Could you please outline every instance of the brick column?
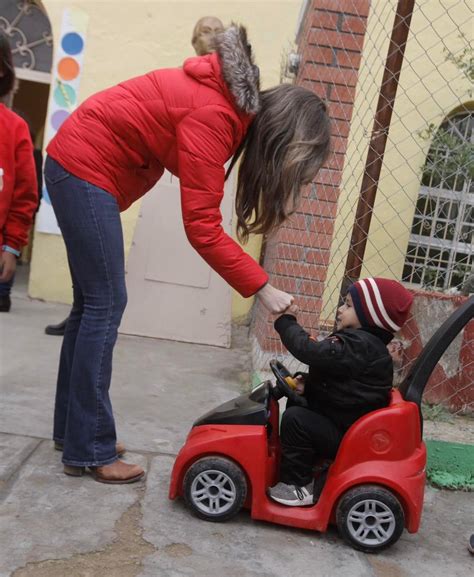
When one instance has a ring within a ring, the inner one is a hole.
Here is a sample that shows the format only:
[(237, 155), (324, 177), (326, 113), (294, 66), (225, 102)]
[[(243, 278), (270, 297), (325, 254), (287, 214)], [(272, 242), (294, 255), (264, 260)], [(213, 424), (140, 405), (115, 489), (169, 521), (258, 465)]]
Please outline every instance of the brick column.
[[(302, 311), (299, 320), (312, 333), (319, 324), (319, 315), (329, 259), (340, 185), (346, 150), (370, 2), (369, 0), (312, 0), (304, 18), (297, 40), (301, 61), (295, 83), (313, 91), (327, 102), (332, 122), (332, 153), (312, 184), (304, 190), (298, 211), (276, 234), (266, 240), (263, 263), (273, 285), (294, 295)], [(271, 353), (282, 351), (278, 337), (273, 328), (273, 320), (257, 302), (253, 329), (254, 345), (260, 352)]]

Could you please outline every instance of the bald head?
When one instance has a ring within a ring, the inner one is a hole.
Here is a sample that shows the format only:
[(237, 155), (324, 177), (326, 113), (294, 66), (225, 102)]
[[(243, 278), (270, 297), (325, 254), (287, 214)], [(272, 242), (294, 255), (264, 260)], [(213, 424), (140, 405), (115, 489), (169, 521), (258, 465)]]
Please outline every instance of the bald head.
[(192, 38), (192, 44), (197, 55), (200, 56), (211, 53), (215, 50), (214, 41), (216, 35), (224, 30), (224, 26), (220, 19), (211, 16), (207, 16), (198, 20), (194, 28)]

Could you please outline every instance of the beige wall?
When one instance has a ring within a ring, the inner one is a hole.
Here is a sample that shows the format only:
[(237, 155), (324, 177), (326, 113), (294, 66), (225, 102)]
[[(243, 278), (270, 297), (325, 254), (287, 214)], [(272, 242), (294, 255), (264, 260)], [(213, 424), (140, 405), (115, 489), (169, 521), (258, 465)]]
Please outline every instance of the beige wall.
[[(43, 3), (51, 21), (54, 37), (58, 36), (62, 12), (65, 7), (77, 7), (87, 12), (89, 17), (83, 73), (80, 83), (79, 101), (82, 101), (90, 95), (124, 79), (145, 73), (153, 68), (180, 66), (185, 58), (194, 54), (190, 41), (191, 33), (196, 20), (205, 15), (216, 15), (226, 24), (235, 21), (246, 25), (261, 73), (262, 87), (269, 87), (279, 82), (282, 55), (294, 38), (297, 19), (302, 0), (218, 1), (212, 2), (171, 0), (165, 1), (84, 0), (80, 1), (44, 0)], [(59, 236), (36, 233), (35, 238), (29, 288), (30, 297), (61, 302), (71, 302), (71, 292), (63, 242)], [(139, 210), (139, 201), (122, 215), (126, 251), (128, 255)], [(233, 296), (233, 318), (240, 319), (246, 316), (251, 306), (251, 299), (243, 299), (238, 295)], [(254, 239), (249, 245), (249, 252), (257, 259), (260, 251), (260, 239)]]
[[(421, 139), (417, 133), (426, 128), (429, 122), (439, 125), (447, 114), (472, 98), (469, 94), (470, 83), (453, 64), (447, 62), (443, 47), (456, 54), (466, 43), (459, 38), (459, 29), (472, 43), (472, 19), (467, 3), (449, 3), (432, 0), (423, 4), (423, 10), (415, 7), (388, 140), (361, 276), (382, 276), (400, 279), (420, 182), (421, 171), (430, 143)], [(329, 281), (325, 289), (322, 319), (333, 319), (337, 303), (339, 287), (343, 275), (373, 122), (394, 16), (395, 2), (376, 0), (371, 5), (348, 147), (342, 181), (338, 217), (336, 221), (328, 277)]]

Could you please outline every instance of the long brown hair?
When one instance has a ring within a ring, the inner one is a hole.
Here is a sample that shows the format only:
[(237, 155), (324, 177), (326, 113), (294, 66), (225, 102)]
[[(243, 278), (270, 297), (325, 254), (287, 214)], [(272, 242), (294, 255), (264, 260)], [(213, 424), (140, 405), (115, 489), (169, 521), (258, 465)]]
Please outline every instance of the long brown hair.
[(239, 169), (236, 195), (237, 235), (241, 241), (247, 241), (250, 233), (267, 234), (276, 228), (295, 211), (300, 196), (301, 186), (313, 179), (328, 156), (330, 145), (330, 123), (324, 102), (315, 94), (309, 90), (295, 85), (285, 84), (261, 92), (261, 107), (249, 129), (245, 139), (234, 156), (227, 172), (227, 177), (241, 154), (242, 159)]

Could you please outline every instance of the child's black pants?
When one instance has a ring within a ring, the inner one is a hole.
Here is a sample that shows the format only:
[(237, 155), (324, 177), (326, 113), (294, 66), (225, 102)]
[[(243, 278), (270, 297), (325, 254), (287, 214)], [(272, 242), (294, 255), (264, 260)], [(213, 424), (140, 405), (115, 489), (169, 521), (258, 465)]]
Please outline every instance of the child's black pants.
[(280, 473), (280, 481), (299, 486), (307, 485), (313, 479), (312, 468), (316, 457), (329, 458), (334, 458), (345, 432), (325, 415), (314, 410), (298, 406), (290, 406), (283, 414), (281, 426), (281, 433), (282, 455)]

